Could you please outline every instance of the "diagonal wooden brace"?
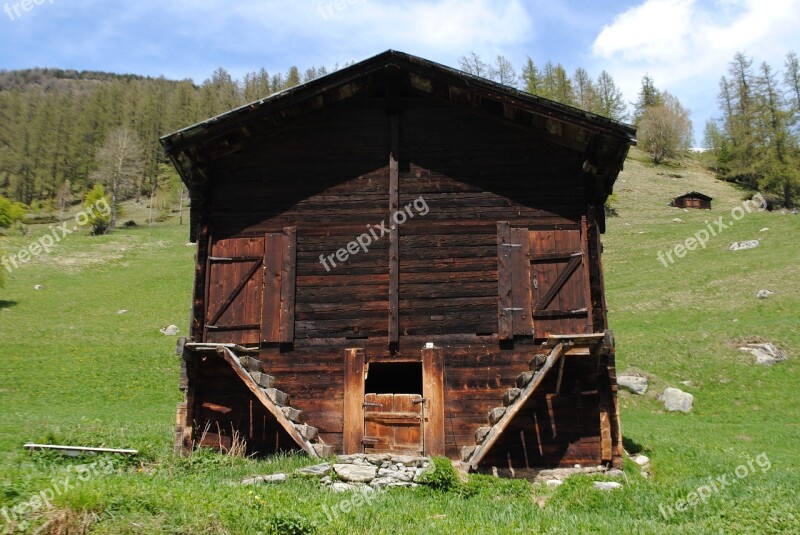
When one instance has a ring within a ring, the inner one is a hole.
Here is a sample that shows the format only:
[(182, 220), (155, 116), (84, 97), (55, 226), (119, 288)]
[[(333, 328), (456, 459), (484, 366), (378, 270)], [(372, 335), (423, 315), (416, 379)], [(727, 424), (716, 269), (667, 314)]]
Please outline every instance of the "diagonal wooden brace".
[(566, 350), (570, 344), (561, 341), (550, 353), (544, 365), (535, 375), (532, 379), (523, 389), (512, 406), (508, 407), (502, 419), (494, 425), (472, 455), (469, 461), (469, 469), (475, 471), (483, 459), (503, 433), (515, 416), (523, 407), (542, 383), (547, 375), (555, 366), (559, 359), (563, 359)]

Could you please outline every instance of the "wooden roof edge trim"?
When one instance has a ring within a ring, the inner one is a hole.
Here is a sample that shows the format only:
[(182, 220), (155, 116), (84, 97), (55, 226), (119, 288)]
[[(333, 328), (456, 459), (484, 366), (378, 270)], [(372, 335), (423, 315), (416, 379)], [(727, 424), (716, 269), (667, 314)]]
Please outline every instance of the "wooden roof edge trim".
[[(428, 60), (393, 50), (389, 50), (330, 74), (244, 105), (222, 114), (164, 136), (160, 140), (167, 154), (171, 155), (193, 141), (202, 139), (204, 135), (217, 136), (238, 125), (237, 119), (253, 120), (263, 115), (277, 111), (282, 108), (389, 67), (402, 67), (404, 62), (407, 71), (420, 74), (419, 69), (427, 69), (430, 74), (441, 73), (459, 80), (463, 86), (495, 92), (504, 99), (513, 97), (542, 110), (529, 109), (521, 103), (511, 103), (528, 111), (574, 123), (623, 139), (630, 144), (635, 143), (636, 130), (634, 126), (594, 114), (541, 97)], [(251, 117), (247, 116), (257, 110), (262, 112)], [(555, 111), (560, 117), (552, 116)], [(270, 108), (276, 106), (275, 111)]]
[(676, 201), (678, 199), (689, 197), (698, 197), (709, 201), (713, 200), (713, 197), (711, 197), (702, 193), (695, 191), (691, 191), (676, 197), (675, 196)]

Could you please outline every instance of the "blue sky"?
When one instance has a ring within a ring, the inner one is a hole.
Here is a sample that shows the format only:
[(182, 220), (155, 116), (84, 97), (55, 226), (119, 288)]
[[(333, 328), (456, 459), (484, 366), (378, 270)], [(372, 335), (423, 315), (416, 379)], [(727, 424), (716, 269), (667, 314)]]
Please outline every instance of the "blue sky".
[(658, 87), (674, 93), (692, 112), (696, 138), (701, 138), (705, 120), (718, 114), (716, 99), (718, 81), (737, 49), (780, 70), (787, 51), (800, 51), (800, 0), (548, 0), (407, 0), (241, 0), (237, 2), (181, 0), (140, 0), (128, 2), (85, 0), (0, 0), (0, 69), (54, 67), (131, 73), (203, 81), (216, 68), (222, 66), (237, 77), (264, 66), (269, 72), (286, 71), (291, 64), (303, 68), (361, 60), (391, 47), (455, 67), (459, 57), (473, 50), (487, 61), (502, 53), (519, 68), (529, 55), (538, 65), (550, 60), (563, 63), (569, 72), (582, 65), (595, 77), (604, 68), (612, 74), (629, 102), (635, 100), (641, 75), (649, 72)]

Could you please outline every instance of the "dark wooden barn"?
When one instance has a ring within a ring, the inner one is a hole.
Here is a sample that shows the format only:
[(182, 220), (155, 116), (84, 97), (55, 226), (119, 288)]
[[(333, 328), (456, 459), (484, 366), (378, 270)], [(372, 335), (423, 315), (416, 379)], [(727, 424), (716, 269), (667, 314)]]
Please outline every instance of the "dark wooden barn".
[(605, 203), (635, 135), (634, 128), (399, 52), (389, 51), (334, 73), (164, 137), (162, 142), (191, 192), (191, 238), (198, 243), (190, 336), (182, 350), (185, 399), (178, 411), (176, 446), (184, 451), (201, 444), (226, 449), (237, 444), (256, 454), (300, 448), (312, 455), (385, 451), (444, 455), (467, 462), (471, 469), (621, 463), (613, 339), (607, 325), (601, 258)]
[(680, 196), (671, 201), (670, 206), (681, 208), (711, 209), (711, 205), (712, 197), (710, 197), (701, 193), (693, 191)]

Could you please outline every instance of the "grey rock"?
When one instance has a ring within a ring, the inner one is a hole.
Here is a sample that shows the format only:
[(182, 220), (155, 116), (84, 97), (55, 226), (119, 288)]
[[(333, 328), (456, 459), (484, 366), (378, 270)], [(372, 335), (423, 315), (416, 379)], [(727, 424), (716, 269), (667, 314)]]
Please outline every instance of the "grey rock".
[(379, 469), (377, 473), (378, 477), (385, 478), (390, 478), (395, 480), (409, 482), (413, 480), (413, 475), (409, 474), (404, 471), (397, 470), (393, 471), (388, 469)]
[(382, 465), (382, 464), (387, 461), (392, 457), (388, 454), (368, 454), (364, 456), (365, 460), (372, 464), (378, 465)]
[(605, 491), (609, 491), (622, 488), (623, 486), (622, 484), (617, 482), (601, 481), (596, 481), (593, 483), (595, 488)]
[(178, 334), (179, 332), (179, 328), (175, 325), (170, 325), (166, 327), (161, 329), (160, 330), (161, 333), (167, 336), (174, 336)]
[(612, 469), (608, 471), (607, 471), (605, 475), (609, 477), (622, 477), (624, 476), (624, 472), (622, 470), (618, 469)]
[(650, 460), (647, 456), (643, 455), (637, 455), (633, 460), (638, 466), (643, 467), (649, 464), (650, 464)]
[(347, 492), (355, 490), (355, 486), (347, 483), (339, 482), (335, 482), (329, 487), (333, 492), (340, 493)]
[(34, 290), (39, 291), (44, 289), (44, 286), (39, 284), (38, 284), (34, 286)]
[(665, 408), (671, 412), (677, 411), (689, 413), (692, 409), (694, 397), (690, 394), (682, 391), (676, 388), (667, 387), (659, 398), (660, 401), (664, 402)]
[(745, 240), (747, 241), (735, 242), (729, 246), (729, 250), (733, 251), (742, 250), (752, 249), (760, 245), (760, 240)]
[(333, 466), (334, 470), (339, 478), (344, 481), (349, 482), (365, 483), (369, 482), (375, 478), (377, 474), (377, 468), (371, 465), (367, 466), (361, 466), (346, 464), (334, 464)]
[(756, 296), (760, 299), (765, 299), (774, 294), (775, 293), (767, 289), (762, 289), (757, 292)]
[(427, 460), (425, 457), (402, 455), (392, 455), (391, 460), (395, 463), (399, 463), (406, 466), (413, 467), (417, 467), (422, 465)]
[(619, 386), (635, 394), (640, 395), (645, 394), (648, 388), (648, 379), (645, 377), (630, 375), (621, 375), (616, 379)]
[(322, 463), (316, 465), (305, 467), (295, 470), (295, 474), (303, 476), (316, 477), (321, 477), (326, 476), (329, 474), (333, 467), (330, 463)]
[(678, 218), (674, 218), (673, 217), (672, 222), (679, 223), (683, 222), (682, 221), (682, 219)]
[(257, 476), (243, 480), (242, 483), (244, 485), (250, 485), (260, 483), (282, 483), (286, 481), (288, 477), (287, 474), (279, 473), (269, 475)]
[(770, 366), (778, 362), (784, 361), (788, 359), (788, 355), (773, 344), (769, 343), (755, 343), (753, 344), (748, 344), (740, 348), (741, 351), (745, 351), (751, 353), (756, 359), (756, 364)]
[(548, 487), (557, 487), (563, 484), (563, 481), (558, 479), (549, 479), (545, 481), (545, 485)]

